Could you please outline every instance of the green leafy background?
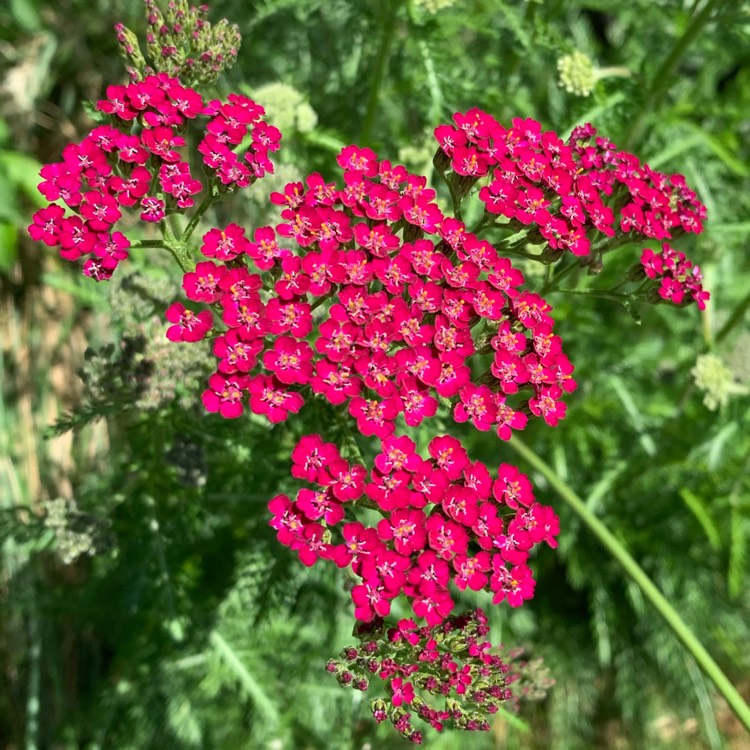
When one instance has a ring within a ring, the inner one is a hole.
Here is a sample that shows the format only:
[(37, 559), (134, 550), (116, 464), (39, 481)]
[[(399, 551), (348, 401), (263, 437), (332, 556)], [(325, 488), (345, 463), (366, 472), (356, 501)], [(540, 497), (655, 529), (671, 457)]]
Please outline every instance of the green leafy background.
[[(351, 637), (351, 606), (341, 573), (318, 566), (308, 570), (276, 542), (267, 524), (266, 501), (288, 483), (288, 456), (296, 437), (326, 414), (308, 414), (305, 423), (270, 428), (251, 418), (229, 423), (203, 412), (196, 398), (207, 368), (205, 352), (175, 355), (161, 343), (163, 325), (156, 320), (179, 286), (163, 258), (140, 257), (113, 284), (97, 286), (28, 241), (24, 230), (41, 197), (35, 191), (38, 169), (89, 128), (85, 105), (123, 77), (111, 23), (141, 29), (141, 8), (134, 2), (14, 0), (0, 8), (0, 321), (2, 380), (0, 414), (0, 747), (11, 749), (387, 749), (401, 747), (395, 735), (370, 721), (366, 697), (339, 688), (322, 667)], [(428, 2), (316, 0), (227, 0), (211, 10), (239, 24), (244, 39), (239, 58), (218, 89), (252, 92), (275, 81), (294, 87), (317, 116), (317, 128), (285, 133), (281, 179), (319, 170), (328, 178), (339, 146), (356, 141), (417, 170), (430, 167), (432, 127), (475, 105), (503, 121), (530, 116), (563, 134), (586, 120), (660, 170), (684, 173), (710, 211), (705, 233), (680, 245), (702, 268), (713, 299), (705, 313), (665, 305), (629, 311), (609, 300), (557, 294), (550, 299), (580, 385), (559, 428), (530, 427), (523, 436), (638, 560), (746, 697), (750, 694), (750, 601), (747, 594), (750, 523), (750, 417), (748, 396), (737, 395), (718, 411), (708, 411), (689, 373), (698, 355), (711, 350), (730, 363), (740, 383), (750, 380), (749, 276), (750, 198), (750, 14), (747, 3), (716, 0), (608, 2), (466, 0), (432, 13)], [(636, 587), (540, 477), (533, 475), (539, 497), (561, 513), (561, 549), (536, 555), (537, 597), (517, 611), (492, 608), (493, 637), (544, 659), (558, 682), (544, 702), (524, 709), (520, 721), (497, 720), (488, 736), (428, 735), (425, 746), (437, 748), (747, 748), (750, 741), (694, 663)], [(75, 498), (74, 529), (86, 529), (92, 552), (67, 565), (60, 560), (59, 540), (43, 522), (45, 504), (56, 497)], [(600, 79), (589, 97), (579, 98), (558, 87), (557, 59), (578, 49), (600, 66), (626, 68), (630, 75)], [(252, 226), (267, 221), (265, 194), (276, 186), (261, 183), (222, 214)], [(474, 456), (494, 465), (519, 458), (491, 435), (465, 434)], [(608, 269), (614, 277), (636, 259), (635, 249)]]

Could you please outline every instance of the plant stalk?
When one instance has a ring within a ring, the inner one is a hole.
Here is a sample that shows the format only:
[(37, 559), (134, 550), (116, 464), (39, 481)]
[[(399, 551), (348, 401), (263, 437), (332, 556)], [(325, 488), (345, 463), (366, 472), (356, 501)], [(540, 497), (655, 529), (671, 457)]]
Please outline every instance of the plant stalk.
[(668, 56), (653, 76), (647, 93), (639, 110), (624, 140), (624, 148), (632, 150), (642, 135), (645, 127), (647, 117), (655, 111), (658, 98), (668, 87), (673, 72), (693, 41), (708, 22), (715, 8), (721, 6), (726, 0), (707, 0), (700, 12), (695, 15), (681, 36), (676, 42)]
[(620, 565), (628, 576), (638, 585), (706, 675), (714, 684), (745, 728), (750, 732), (750, 707), (679, 614), (635, 560), (604, 524), (587, 507), (584, 501), (562, 480), (557, 476), (552, 468), (530, 448), (515, 435), (508, 444), (535, 469), (541, 473), (554, 489)]
[(393, 43), (396, 20), (396, 5), (393, 0), (389, 1), (384, 6), (385, 19), (382, 30), (382, 34), (376, 58), (374, 71), (367, 104), (359, 139), (361, 146), (369, 145), (379, 100), (380, 92), (387, 68)]

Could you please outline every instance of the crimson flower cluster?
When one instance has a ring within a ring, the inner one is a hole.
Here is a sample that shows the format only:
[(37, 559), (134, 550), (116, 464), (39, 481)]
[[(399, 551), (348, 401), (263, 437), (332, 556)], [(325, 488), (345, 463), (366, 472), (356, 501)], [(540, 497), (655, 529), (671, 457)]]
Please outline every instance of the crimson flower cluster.
[[(140, 211), (139, 219), (159, 225), (167, 214), (192, 208), (196, 195), (207, 190), (209, 199), (215, 187), (220, 193), (246, 186), (274, 169), (267, 155), (279, 147), (280, 132), (261, 119), (264, 110), (247, 97), (231, 93), (227, 102), (213, 101), (205, 104), (200, 94), (162, 73), (128, 85), (108, 86), (106, 99), (97, 102), (97, 109), (110, 117), (110, 124), (97, 126), (78, 144), (69, 144), (62, 152), (63, 161), (43, 166), (39, 190), (51, 204), (35, 213), (29, 231), (33, 239), (60, 249), (61, 257), (74, 261), (84, 257), (83, 273), (97, 280), (109, 279), (120, 261), (127, 259), (130, 242), (120, 231), (113, 231), (125, 208)], [(197, 148), (205, 167), (206, 185), (192, 175), (188, 159), (182, 153), (187, 143), (187, 123), (201, 116), (209, 117)], [(249, 134), (250, 144), (242, 157), (235, 150)]]
[(467, 112), (454, 114), (454, 125), (445, 124), (436, 128), (435, 135), (440, 147), (435, 165), (443, 171), (450, 165), (464, 193), (479, 177), (490, 176), (490, 182), (479, 190), (479, 195), (488, 213), (507, 218), (519, 228), (533, 225), (552, 251), (569, 251), (577, 256), (587, 256), (591, 251), (593, 238), (599, 233), (611, 238), (618, 234), (632, 233), (659, 240), (669, 239), (684, 232), (700, 233), (707, 211), (681, 175), (667, 175), (651, 169), (633, 154), (620, 150), (610, 141), (596, 134), (596, 129), (589, 124), (575, 128), (566, 143), (553, 131), (542, 131), (539, 121), (515, 118), (510, 128), (505, 128), (487, 113), (475, 108)]
[(693, 300), (701, 310), (705, 309), (709, 294), (702, 286), (702, 275), (699, 267), (694, 265), (683, 253), (674, 249), (669, 244), (663, 243), (661, 253), (655, 252), (649, 248), (644, 249), (640, 258), (641, 270), (648, 278), (658, 281), (659, 286), (656, 292), (660, 298), (672, 302), (677, 305), (686, 304)]
[[(357, 619), (366, 623), (389, 615), (392, 601), (403, 593), (410, 601), (415, 615), (435, 627), (451, 614), (454, 603), (448, 588), (451, 581), (459, 590), (490, 591), (495, 604), (505, 600), (514, 608), (533, 596), (535, 583), (527, 563), (532, 546), (544, 542), (555, 548), (559, 522), (552, 508), (536, 503), (529, 479), (511, 464), (500, 464), (495, 480), (483, 462), (472, 462), (458, 439), (441, 435), (430, 440), (427, 460), (416, 454), (415, 443), (406, 436), (384, 438), (371, 472), (342, 458), (337, 447), (316, 434), (303, 437), (292, 453), (292, 476), (317, 485), (317, 489), (301, 488), (294, 499), (280, 493), (268, 503), (273, 517), (270, 522), (281, 543), (297, 551), (303, 564), (310, 566), (320, 559), (332, 561), (339, 567), (349, 566), (361, 581), (351, 590)], [(348, 508), (363, 506), (377, 509), (383, 518), (371, 527), (346, 518)]]
[(473, 612), (449, 618), (437, 628), (417, 627), (413, 620), (401, 619), (395, 627), (386, 629), (381, 620), (360, 633), (361, 645), (344, 649), (340, 658), (329, 661), (327, 669), (342, 685), (363, 691), (369, 690), (371, 679), (377, 675), (385, 684), (387, 699), (379, 698), (371, 701), (373, 716), (379, 722), (388, 719), (399, 732), (416, 744), (422, 743), (422, 732), (413, 728), (411, 722), (413, 715), (438, 731), (448, 727), (472, 731), (489, 731), (488, 717), (496, 713), (501, 705), (513, 698), (509, 687), (517, 677), (499, 655), (491, 654), (492, 644), (485, 638), (489, 632), (486, 616), (480, 608)]
[[(456, 421), (471, 421), (478, 430), (496, 430), (502, 439), (510, 439), (511, 429), (522, 429), (532, 413), (553, 426), (566, 414), (562, 396), (576, 387), (572, 366), (552, 328), (551, 307), (541, 296), (521, 289), (523, 275), (487, 241), (476, 238), (458, 219), (443, 216), (425, 179), (377, 158), (371, 150), (349, 145), (337, 159), (344, 172), (343, 189), (315, 174), (270, 196), (283, 209), (279, 226), (257, 228), (251, 241), (236, 224), (206, 234), (200, 251), (208, 258), (183, 278), (186, 296), (194, 302), (218, 304), (226, 331), (215, 340), (214, 351), (220, 362), (203, 397), (206, 408), (228, 417), (240, 416), (248, 392), (250, 409), (276, 423), (302, 408), (304, 387), (335, 405), (346, 404), (361, 433), (383, 438), (393, 433), (399, 414), (412, 427), (435, 414), (441, 399), (452, 400)], [(179, 304), (168, 317), (185, 329), (184, 340), (193, 340), (209, 330)], [(312, 313), (322, 303), (330, 303), (322, 318)], [(294, 241), (296, 251), (281, 246), (282, 237)], [(491, 355), (491, 360), (474, 359), (478, 355)], [(263, 275), (252, 273), (248, 261)], [(178, 328), (170, 337), (181, 338)]]

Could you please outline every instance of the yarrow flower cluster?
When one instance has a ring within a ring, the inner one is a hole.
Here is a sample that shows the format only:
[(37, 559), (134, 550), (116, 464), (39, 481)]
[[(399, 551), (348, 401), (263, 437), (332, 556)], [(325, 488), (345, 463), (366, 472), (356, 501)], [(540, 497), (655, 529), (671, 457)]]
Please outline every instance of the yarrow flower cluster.
[(500, 656), (492, 653), (493, 646), (486, 638), (489, 632), (486, 615), (480, 608), (473, 612), (449, 618), (438, 627), (418, 627), (412, 619), (401, 619), (395, 627), (389, 628), (380, 620), (354, 633), (361, 639), (358, 647), (351, 646), (343, 650), (339, 659), (332, 659), (326, 667), (342, 685), (366, 692), (376, 675), (383, 681), (387, 697), (372, 700), (370, 705), (375, 721), (389, 720), (400, 733), (416, 744), (422, 744), (422, 731), (413, 728), (411, 721), (414, 716), (439, 731), (448, 727), (470, 731), (490, 731), (488, 719), (513, 697), (509, 686), (519, 677)]
[[(134, 84), (108, 86), (106, 99), (97, 102), (97, 109), (110, 117), (111, 124), (97, 126), (78, 144), (69, 144), (63, 151), (63, 162), (44, 165), (39, 190), (48, 201), (59, 201), (37, 211), (28, 230), (33, 239), (59, 249), (62, 258), (74, 261), (84, 257), (83, 273), (97, 280), (109, 279), (120, 261), (126, 259), (131, 243), (123, 233), (114, 230), (125, 209), (140, 211), (140, 220), (159, 225), (169, 213), (180, 213), (194, 206), (195, 197), (203, 192), (210, 201), (212, 195), (247, 186), (274, 169), (268, 155), (279, 148), (280, 132), (262, 120), (263, 109), (245, 96), (230, 94), (227, 102), (213, 101), (205, 104), (199, 92), (183, 86), (178, 80), (161, 73)], [(205, 184), (194, 176), (185, 153), (188, 122), (202, 116), (208, 117), (204, 135), (196, 147), (204, 164)], [(241, 156), (235, 151), (248, 135), (250, 144)]]
[[(588, 256), (592, 251), (592, 241), (603, 236), (612, 244), (629, 233), (659, 240), (670, 239), (684, 232), (700, 233), (707, 212), (681, 175), (666, 175), (651, 169), (634, 155), (620, 150), (588, 124), (575, 128), (566, 143), (554, 131), (542, 131), (541, 123), (532, 119), (514, 119), (511, 128), (505, 128), (490, 115), (478, 109), (454, 115), (454, 125), (441, 125), (434, 131), (440, 147), (435, 159), (436, 167), (443, 173), (450, 165), (454, 190), (464, 195), (480, 177), (489, 176), (492, 180), (478, 191), (488, 213), (501, 217), (514, 228), (534, 227), (539, 242), (547, 243), (549, 259), (559, 259), (565, 249), (577, 256)], [(528, 242), (536, 240), (534, 234), (529, 234)]]
[[(343, 459), (337, 447), (316, 434), (303, 437), (292, 454), (292, 475), (317, 485), (317, 489), (301, 488), (294, 500), (281, 493), (270, 501), (271, 523), (281, 543), (297, 551), (303, 564), (310, 566), (320, 559), (332, 561), (339, 567), (349, 566), (360, 581), (352, 591), (356, 619), (366, 622), (389, 615), (392, 601), (402, 594), (409, 600), (415, 615), (434, 627), (450, 615), (455, 605), (448, 587), (452, 582), (459, 590), (490, 591), (494, 605), (506, 600), (514, 608), (533, 596), (535, 582), (527, 563), (531, 549), (542, 541), (555, 548), (559, 522), (552, 508), (536, 503), (529, 478), (512, 465), (502, 463), (494, 480), (483, 462), (472, 462), (458, 439), (450, 436), (437, 436), (429, 442), (427, 460), (416, 453), (414, 442), (406, 436), (384, 438), (371, 470)], [(372, 527), (346, 517), (362, 505), (377, 509), (383, 518)]]
[(677, 305), (684, 305), (694, 301), (700, 310), (705, 309), (709, 294), (702, 286), (702, 275), (700, 269), (687, 259), (684, 253), (674, 250), (669, 244), (663, 243), (661, 253), (655, 252), (648, 247), (643, 250), (640, 261), (642, 272), (650, 279), (658, 281), (659, 285), (655, 291), (656, 299), (661, 299), (672, 302)]
[[(346, 413), (379, 450), (370, 469), (317, 434), (303, 436), (292, 453), (292, 477), (309, 483), (292, 497), (279, 493), (268, 503), (278, 540), (309, 566), (322, 559), (353, 572), (352, 598), (362, 644), (328, 665), (341, 683), (365, 691), (375, 673), (385, 682), (389, 698), (372, 701), (373, 714), (416, 743), (423, 738), (411, 725), (412, 712), (435, 728), (489, 729), (487, 717), (512, 698), (507, 665), (491, 651), (484, 612), (453, 616), (455, 589), (489, 592), (493, 603), (517, 607), (534, 595), (535, 582), (528, 563), (532, 548), (543, 542), (556, 548), (560, 522), (552, 508), (537, 503), (528, 477), (510, 464), (500, 464), (495, 477), (450, 434), (431, 438), (425, 458), (399, 426), (415, 427), (447, 409), (454, 420), (508, 440), (534, 416), (554, 427), (566, 415), (564, 396), (578, 387), (545, 298), (524, 288), (524, 276), (505, 255), (512, 251), (549, 265), (575, 255), (553, 282), (576, 265), (598, 271), (605, 253), (640, 237), (663, 242), (661, 254), (647, 249), (626, 281), (640, 281), (637, 297), (706, 307), (699, 269), (667, 243), (684, 232), (700, 233), (707, 212), (681, 175), (663, 175), (599, 135), (590, 124), (575, 128), (567, 142), (532, 119), (515, 119), (507, 129), (485, 112), (475, 108), (436, 128), (435, 167), (450, 191), (455, 215), (445, 215), (426, 180), (356, 144), (344, 147), (337, 158), (342, 180), (328, 183), (317, 171), (269, 196), (281, 213), (278, 224), (251, 229), (226, 221), (202, 234), (199, 262), (190, 254), (190, 239), (211, 204), (274, 171), (269, 156), (279, 148), (281, 132), (264, 120), (264, 107), (238, 93), (209, 103), (190, 85), (211, 80), (236, 59), (240, 34), (225, 20), (211, 28), (205, 7), (172, 0), (163, 15), (153, 0), (146, 0), (148, 64), (132, 31), (117, 25), (118, 42), (130, 64), (131, 84), (110, 86), (96, 108), (109, 120), (63, 151), (61, 162), (43, 166), (39, 190), (51, 204), (35, 213), (28, 233), (72, 261), (83, 259), (83, 273), (97, 280), (108, 279), (133, 248), (168, 248), (183, 270), (182, 287), (191, 307), (177, 300), (165, 312), (168, 341), (193, 343), (210, 339), (217, 364), (201, 397), (206, 410), (234, 419), (248, 409), (275, 424), (300, 411), (306, 399), (318, 398)], [(127, 210), (161, 233), (161, 239), (131, 242), (117, 227)], [(461, 202), (474, 188), (486, 210), (472, 229), (462, 221)], [(397, 597), (405, 596), (415, 616), (390, 629), (383, 622)], [(315, 114), (300, 107), (292, 101), (298, 131), (312, 126)], [(517, 233), (494, 243), (480, 237), (482, 230)], [(453, 0), (424, 0), (421, 5), (432, 13)], [(164, 219), (194, 209), (185, 227)]]
[[(339, 188), (316, 173), (270, 197), (282, 209), (282, 224), (257, 228), (251, 241), (236, 224), (205, 234), (201, 252), (208, 258), (185, 276), (183, 287), (189, 300), (219, 305), (226, 332), (214, 341), (219, 367), (203, 399), (208, 409), (237, 417), (246, 391), (251, 409), (277, 423), (302, 407), (304, 385), (336, 406), (346, 404), (361, 433), (383, 438), (393, 433), (399, 414), (412, 427), (435, 414), (441, 401), (454, 405), (454, 418), (509, 439), (512, 429), (522, 429), (532, 414), (554, 425), (566, 414), (562, 396), (574, 390), (573, 368), (553, 330), (550, 305), (540, 296), (521, 289), (523, 275), (488, 242), (479, 239), (458, 220), (443, 215), (424, 179), (386, 161), (379, 161), (371, 150), (348, 146), (339, 156), (346, 186)], [(282, 238), (290, 238), (298, 250), (284, 249)], [(313, 309), (332, 301), (322, 318)], [(481, 355), (490, 355), (475, 377), (472, 364), (482, 365)], [(193, 337), (195, 315), (185, 322)], [(251, 273), (248, 262), (264, 275)]]

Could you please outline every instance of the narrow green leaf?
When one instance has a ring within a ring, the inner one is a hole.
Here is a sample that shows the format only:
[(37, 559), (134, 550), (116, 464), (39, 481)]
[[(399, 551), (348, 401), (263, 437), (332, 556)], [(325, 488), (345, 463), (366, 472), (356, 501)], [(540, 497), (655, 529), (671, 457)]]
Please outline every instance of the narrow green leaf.
[(750, 175), (750, 170), (745, 162), (735, 156), (719, 141), (717, 137), (706, 131), (699, 129), (699, 126), (686, 120), (684, 124), (695, 131), (695, 135), (701, 138), (705, 144), (714, 154), (718, 158), (732, 171), (737, 175), (744, 177)]
[(15, 264), (18, 254), (18, 230), (16, 226), (6, 222), (0, 222), (0, 273), (9, 273)]
[(647, 159), (649, 167), (653, 169), (657, 169), (662, 165), (667, 164), (676, 157), (692, 150), (696, 146), (703, 144), (705, 145), (705, 139), (701, 133), (696, 133), (686, 138), (676, 139), (672, 145), (664, 149), (652, 158)]
[(279, 716), (277, 709), (273, 702), (230, 645), (215, 629), (210, 636), (210, 642), (239, 679), (240, 683), (259, 711), (267, 721), (273, 724), (278, 724)]
[(602, 102), (582, 114), (573, 125), (569, 126), (561, 135), (562, 139), (567, 139), (574, 128), (579, 125), (588, 122), (593, 122), (601, 115), (625, 100), (626, 96), (623, 92), (615, 92)]
[(36, 4), (33, 0), (10, 0), (10, 7), (11, 15), (16, 24), (26, 32), (31, 33), (37, 33), (41, 28), (41, 21)]
[(630, 393), (618, 376), (612, 376), (610, 379), (610, 384), (623, 405), (634, 428), (639, 434), (639, 440), (645, 452), (650, 456), (656, 455), (656, 446), (652, 438), (645, 430), (645, 422), (641, 413)]
[(683, 501), (702, 527), (711, 547), (715, 551), (721, 550), (721, 536), (718, 529), (706, 509), (706, 503), (688, 488), (684, 487), (679, 490), (679, 494)]
[(748, 568), (747, 563), (747, 537), (748, 523), (739, 509), (733, 507), (730, 516), (730, 540), (727, 581), (729, 595), (732, 600), (736, 600), (744, 591)]
[(708, 223), (706, 229), (709, 233), (722, 234), (750, 234), (750, 222), (741, 222), (739, 223), (730, 223), (718, 224)]
[(503, 717), (509, 724), (520, 732), (527, 733), (531, 731), (531, 726), (525, 721), (520, 718), (516, 715), (503, 708), (502, 705), (498, 707), (497, 715)]
[(39, 174), (42, 165), (35, 159), (23, 153), (10, 150), (0, 151), (0, 172), (6, 176), (10, 183), (20, 189), (26, 197), (39, 207), (47, 206), (47, 202), (37, 189), (37, 185), (40, 181)]

